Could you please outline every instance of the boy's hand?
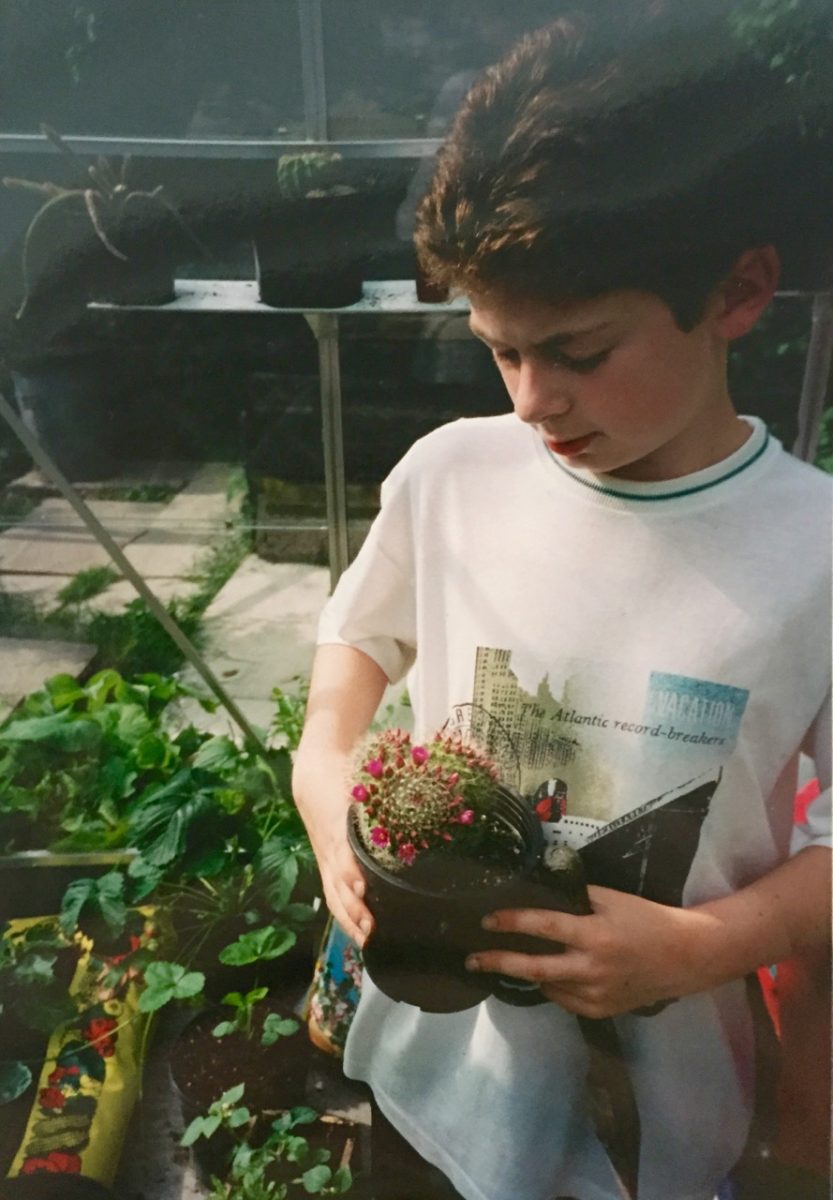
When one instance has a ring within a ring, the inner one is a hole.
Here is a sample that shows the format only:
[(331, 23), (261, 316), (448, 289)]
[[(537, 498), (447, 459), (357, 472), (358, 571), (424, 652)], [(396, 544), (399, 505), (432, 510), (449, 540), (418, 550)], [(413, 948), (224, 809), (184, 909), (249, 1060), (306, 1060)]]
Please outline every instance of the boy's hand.
[[(296, 803), (306, 826), (321, 876), (326, 903), (334, 918), (353, 941), (361, 947), (372, 929), (373, 923), (372, 915), (363, 902), (365, 887), (361, 872), (348, 843), (346, 829), (348, 801), (337, 795), (332, 802), (320, 803), (321, 790), (313, 788), (313, 793), (317, 793), (317, 803), (305, 803), (306, 788), (296, 787)], [(332, 787), (332, 779), (320, 780), (320, 788)]]
[(552, 954), (523, 954), (505, 950), (479, 952), (466, 961), (469, 969), (500, 973), (538, 983), (545, 996), (568, 1011), (596, 1019), (623, 1013), (709, 986), (709, 981), (699, 982), (690, 960), (690, 935), (692, 928), (692, 911), (663, 905), (611, 889), (591, 886), (588, 890), (594, 913), (582, 917), (546, 910), (526, 909), (500, 910), (483, 922), (492, 932), (529, 934), (561, 944)]

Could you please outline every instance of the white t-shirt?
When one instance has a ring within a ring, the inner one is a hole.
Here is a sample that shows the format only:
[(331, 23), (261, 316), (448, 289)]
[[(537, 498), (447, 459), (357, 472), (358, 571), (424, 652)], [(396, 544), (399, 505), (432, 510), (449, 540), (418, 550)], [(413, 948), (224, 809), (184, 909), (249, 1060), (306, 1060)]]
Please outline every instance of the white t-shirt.
[[(418, 734), (426, 736), (450, 720), (487, 737), (508, 778), (526, 793), (559, 794), (547, 832), (585, 850), (592, 880), (690, 905), (732, 893), (809, 843), (830, 844), (831, 479), (788, 455), (755, 417), (746, 443), (727, 460), (692, 475), (664, 483), (633, 483), (568, 468), (552, 456), (536, 433), (511, 415), (456, 421), (418, 441), (385, 482), (381, 515), (322, 615), (318, 641), (358, 646), (395, 682), (406, 674)], [(552, 1003), (517, 1009), (493, 998), (460, 1014), (428, 1014), (386, 998), (367, 977), (344, 1057), (346, 1074), (369, 1081), (384, 1112), (424, 1157), (440, 1166), (466, 1200), (549, 1200), (558, 1194), (600, 1200), (619, 1196), (609, 1163), (584, 1112), (585, 1052), (575, 1018)], [(708, 1200), (746, 1141), (754, 1082), (752, 1034), (743, 981), (675, 1001), (658, 1015), (615, 1018), (641, 1115), (640, 1200)], [(793, 802), (800, 749), (814, 757), (823, 789), (802, 827), (793, 831)]]

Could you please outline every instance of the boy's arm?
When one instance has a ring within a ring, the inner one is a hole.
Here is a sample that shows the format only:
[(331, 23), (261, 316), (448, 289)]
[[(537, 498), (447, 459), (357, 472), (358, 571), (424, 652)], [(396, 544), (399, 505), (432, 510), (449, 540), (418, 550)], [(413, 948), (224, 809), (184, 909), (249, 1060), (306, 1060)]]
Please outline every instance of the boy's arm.
[(612, 1016), (662, 1000), (711, 989), (765, 965), (788, 959), (814, 948), (829, 948), (831, 933), (831, 851), (825, 846), (810, 846), (735, 894), (686, 909), (671, 907), (601, 887), (589, 888), (594, 914), (580, 917), (538, 910), (507, 910), (494, 914), (496, 930), (533, 934), (565, 944), (563, 954), (532, 956), (503, 951), (480, 953), (469, 963), (472, 969), (495, 971), (538, 982), (546, 996), (568, 1010), (592, 1017)]
[(354, 748), (369, 726), (389, 680), (375, 661), (361, 651), (345, 645), (327, 644), (318, 647), (313, 665), (304, 730), (293, 768), (293, 791), (298, 808), (306, 826), (319, 867), (328, 908), (347, 934), (361, 946), (372, 926), (371, 914), (361, 900), (364, 889), (362, 878), (346, 838), (346, 816), (349, 804), (348, 784)]

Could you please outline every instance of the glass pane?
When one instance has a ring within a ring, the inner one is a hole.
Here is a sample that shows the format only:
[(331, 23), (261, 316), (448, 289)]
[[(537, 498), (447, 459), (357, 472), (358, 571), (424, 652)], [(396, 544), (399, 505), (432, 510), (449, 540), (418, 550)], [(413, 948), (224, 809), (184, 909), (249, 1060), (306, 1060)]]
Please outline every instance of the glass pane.
[(119, 136), (257, 138), (304, 135), (297, 0), (75, 0), (9, 0), (0, 9), (0, 129), (6, 132), (36, 132), (44, 121), (64, 133)]
[(401, 0), (380, 4), (373, 0), (356, 0), (348, 5), (339, 0), (324, 0), (323, 8), (329, 128), (329, 137), (351, 139), (436, 136), (451, 118), (457, 102), (476, 71), (496, 60), (518, 35), (554, 17), (553, 5), (542, 0), (523, 0), (510, 6), (498, 0), (451, 0), (426, 0), (418, 5)]

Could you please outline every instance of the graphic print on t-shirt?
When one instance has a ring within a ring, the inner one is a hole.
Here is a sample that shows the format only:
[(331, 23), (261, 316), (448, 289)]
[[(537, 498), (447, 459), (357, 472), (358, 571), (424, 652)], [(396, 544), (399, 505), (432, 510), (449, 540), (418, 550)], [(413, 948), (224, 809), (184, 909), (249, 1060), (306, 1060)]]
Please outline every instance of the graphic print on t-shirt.
[(701, 827), (721, 778), (722, 769), (734, 747), (748, 698), (746, 689), (655, 670), (639, 678), (619, 665), (583, 659), (558, 660), (542, 677), (540, 659), (527, 661), (507, 649), (477, 648), (471, 704), (457, 706), (452, 723), (466, 726), (497, 760), (506, 780), (527, 796), (541, 819), (547, 840), (580, 849), (590, 880), (678, 905), (698, 843)]

